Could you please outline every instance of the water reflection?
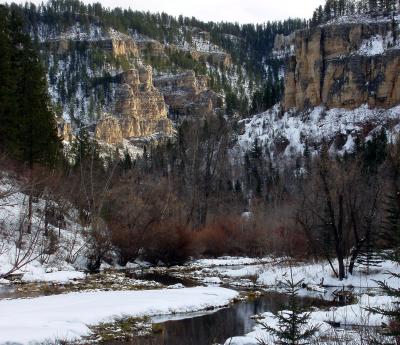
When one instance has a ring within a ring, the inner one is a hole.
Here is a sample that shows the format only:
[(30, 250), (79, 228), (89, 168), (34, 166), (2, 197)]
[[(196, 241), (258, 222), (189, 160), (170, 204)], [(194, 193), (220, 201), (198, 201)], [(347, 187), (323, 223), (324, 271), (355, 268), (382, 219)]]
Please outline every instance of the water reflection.
[[(217, 343), (223, 343), (228, 337), (243, 335), (251, 331), (255, 324), (251, 317), (253, 315), (269, 311), (274, 312), (281, 310), (283, 305), (287, 304), (287, 296), (274, 292), (269, 292), (264, 296), (256, 300), (239, 303), (211, 314), (200, 315), (193, 315), (189, 318), (178, 320), (165, 322), (159, 325), (163, 331), (158, 335), (148, 338), (137, 339), (129, 343), (116, 342), (112, 344), (147, 345), (209, 345)], [(303, 305), (314, 306), (321, 306), (331, 302), (306, 297), (298, 299)]]

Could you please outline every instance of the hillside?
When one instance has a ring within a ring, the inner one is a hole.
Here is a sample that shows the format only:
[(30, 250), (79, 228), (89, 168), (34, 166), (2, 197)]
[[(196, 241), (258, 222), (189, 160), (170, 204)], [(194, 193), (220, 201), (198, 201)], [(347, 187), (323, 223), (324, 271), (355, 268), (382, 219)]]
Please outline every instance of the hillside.
[(239, 141), (241, 148), (249, 149), (256, 138), (278, 157), (294, 157), (305, 152), (318, 153), (323, 143), (328, 144), (331, 153), (348, 154), (354, 153), (357, 144), (369, 140), (383, 129), (390, 141), (394, 141), (400, 130), (400, 108), (400, 77), (399, 73), (400, 53), (398, 37), (400, 16), (382, 16), (354, 15), (331, 20), (319, 26), (298, 31), (292, 35), (280, 39), (275, 53), (286, 57), (285, 89), (281, 104), (263, 113), (241, 122), (242, 132)]
[(80, 1), (63, 1), (53, 1), (41, 6), (28, 5), (23, 8), (14, 7), (24, 18), (26, 29), (38, 43), (47, 72), (50, 95), (57, 113), (63, 139), (69, 142), (80, 128), (86, 128), (99, 140), (107, 144), (126, 144), (128, 140), (135, 145), (164, 137), (170, 137), (173, 132), (173, 123), (180, 124), (184, 118), (201, 117), (212, 114), (224, 114), (246, 116), (252, 111), (264, 110), (279, 100), (282, 94), (281, 83), (283, 61), (272, 56), (275, 34), (286, 34), (305, 25), (301, 20), (242, 26), (226, 23), (204, 23), (192, 18), (175, 18), (164, 14), (154, 14), (115, 9), (105, 9), (99, 4), (85, 6)]

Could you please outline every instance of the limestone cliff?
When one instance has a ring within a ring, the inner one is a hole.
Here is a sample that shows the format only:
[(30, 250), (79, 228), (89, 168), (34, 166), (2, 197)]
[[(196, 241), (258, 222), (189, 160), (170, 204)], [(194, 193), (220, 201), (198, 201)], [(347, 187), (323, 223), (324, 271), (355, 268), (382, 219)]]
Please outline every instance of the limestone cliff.
[(70, 142), (72, 141), (74, 137), (72, 128), (71, 123), (68, 123), (63, 120), (59, 120), (57, 123), (58, 136), (59, 136), (62, 141), (66, 142)]
[(138, 58), (140, 54), (140, 48), (136, 42), (129, 36), (118, 32), (114, 30), (110, 30), (99, 37), (77, 37), (65, 34), (62, 34), (42, 41), (42, 44), (46, 47), (56, 52), (61, 55), (78, 48), (83, 49), (99, 49), (110, 53), (114, 56), (125, 56), (134, 58)]
[(295, 34), (294, 43), (295, 54), (288, 59), (285, 80), (284, 110), (294, 107), (301, 110), (323, 104), (329, 108), (344, 108), (353, 109), (367, 103), (370, 107), (378, 107), (389, 108), (400, 103), (400, 47), (396, 41), (395, 28), (390, 20), (370, 21), (347, 23), (337, 23), (299, 31)]
[(178, 75), (160, 77), (155, 79), (154, 84), (164, 95), (165, 101), (170, 108), (170, 113), (171, 117), (176, 118), (183, 116), (191, 116), (200, 117), (215, 114), (216, 110), (224, 105), (222, 96), (212, 91), (207, 88), (208, 80), (208, 76), (197, 76), (197, 78), (192, 70)]
[(96, 138), (111, 144), (120, 143), (123, 139), (140, 138), (157, 135), (166, 136), (172, 134), (172, 123), (167, 117), (167, 108), (162, 94), (154, 87), (152, 79), (152, 70), (150, 66), (140, 66), (136, 69), (132, 69), (116, 76), (115, 81), (117, 85), (113, 115), (105, 115), (97, 124), (95, 132)]

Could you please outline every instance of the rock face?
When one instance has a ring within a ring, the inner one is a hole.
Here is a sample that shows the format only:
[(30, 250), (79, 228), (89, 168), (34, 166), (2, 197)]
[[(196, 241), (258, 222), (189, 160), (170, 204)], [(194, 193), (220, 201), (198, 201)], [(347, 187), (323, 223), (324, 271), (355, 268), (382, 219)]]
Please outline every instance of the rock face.
[(154, 87), (152, 79), (152, 70), (150, 66), (141, 66), (136, 69), (132, 69), (117, 76), (115, 81), (117, 85), (113, 116), (105, 115), (98, 123), (96, 127), (95, 134), (96, 138), (111, 144), (115, 144), (120, 142), (124, 139), (149, 137), (156, 135), (167, 136), (172, 134), (172, 123), (167, 117), (167, 108), (162, 94)]
[(165, 56), (165, 48), (163, 44), (158, 41), (150, 39), (146, 40), (141, 40), (137, 41), (137, 44), (140, 51), (142, 55), (148, 54), (153, 57)]
[[(173, 44), (167, 44), (165, 45), (155, 40), (148, 39), (146, 40), (139, 40), (135, 42), (141, 54), (145, 56), (158, 57), (168, 58), (169, 55), (178, 52), (182, 53), (189, 54), (193, 60), (205, 63), (209, 63), (216, 66), (221, 66), (224, 68), (228, 68), (232, 66), (232, 59), (231, 55), (225, 52), (221, 51), (198, 50), (193, 47), (183, 48)], [(208, 37), (209, 33), (204, 33), (205, 37)]]
[(104, 48), (110, 47), (107, 49), (111, 50), (114, 56), (127, 56), (138, 57), (139, 55), (139, 51), (138, 47), (135, 42), (131, 39), (120, 40), (118, 39), (111, 39), (103, 42), (107, 46)]
[(80, 48), (87, 49), (100, 49), (109, 52), (114, 56), (118, 56), (139, 57), (140, 53), (139, 49), (137, 45), (132, 39), (128, 38), (121, 39), (113, 38), (108, 38), (99, 40), (89, 41), (82, 40), (78, 41), (74, 40), (62, 39), (56, 39), (44, 42), (43, 44), (48, 48), (54, 51), (61, 55), (64, 54), (73, 49), (77, 49), (78, 44)]
[(285, 80), (284, 109), (296, 108), (300, 110), (322, 104), (330, 108), (342, 108), (353, 109), (367, 103), (370, 107), (377, 107), (390, 108), (400, 103), (400, 47), (394, 39), (392, 21), (380, 21), (329, 25), (298, 31), (295, 36), (295, 55), (288, 59)]
[(285, 50), (291, 46), (294, 42), (294, 34), (290, 34), (289, 36), (286, 36), (282, 34), (277, 34), (274, 41), (274, 50)]
[(207, 76), (197, 76), (197, 78), (192, 70), (178, 75), (170, 76), (165, 76), (155, 79), (154, 84), (164, 95), (165, 101), (170, 106), (170, 116), (176, 118), (188, 116), (201, 117), (215, 114), (216, 110), (224, 105), (222, 96), (212, 91), (207, 88), (208, 78)]
[(62, 141), (66, 142), (70, 142), (72, 141), (74, 137), (71, 123), (69, 123), (62, 121), (60, 121), (57, 123), (58, 135)]

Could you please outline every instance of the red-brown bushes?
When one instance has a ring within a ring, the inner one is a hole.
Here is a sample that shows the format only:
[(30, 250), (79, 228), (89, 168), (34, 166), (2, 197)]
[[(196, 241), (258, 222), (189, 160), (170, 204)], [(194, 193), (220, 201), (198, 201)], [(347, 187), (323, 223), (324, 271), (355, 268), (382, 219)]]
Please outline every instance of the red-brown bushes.
[(286, 226), (278, 226), (270, 231), (270, 243), (271, 253), (277, 255), (285, 255), (294, 257), (299, 258), (308, 258), (310, 251), (309, 247), (309, 243), (303, 231), (294, 225), (290, 224), (286, 224)]
[(154, 224), (144, 236), (144, 241), (141, 256), (149, 262), (156, 264), (160, 261), (168, 265), (175, 264), (180, 264), (186, 261), (191, 256), (195, 253), (192, 250), (194, 249), (193, 242), (193, 233), (183, 226), (173, 221), (167, 221), (165, 222), (161, 222)]
[(267, 254), (267, 237), (265, 236), (264, 229), (257, 226), (250, 220), (246, 220), (239, 217), (225, 217), (227, 218), (217, 220), (212, 224), (210, 224), (198, 232), (196, 238), (196, 242), (201, 254), (207, 256), (236, 255), (261, 256)]
[(263, 212), (253, 212), (251, 218), (246, 218), (235, 216), (228, 216), (217, 220), (200, 230), (196, 235), (195, 242), (200, 254), (207, 256), (238, 255), (257, 257), (268, 255), (287, 255), (302, 258), (309, 256), (310, 252), (310, 245), (303, 231), (297, 227), (293, 219), (288, 212), (288, 210), (280, 209), (276, 210), (271, 210), (267, 214)]

